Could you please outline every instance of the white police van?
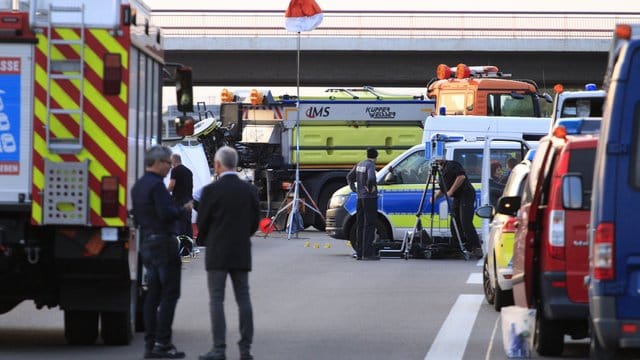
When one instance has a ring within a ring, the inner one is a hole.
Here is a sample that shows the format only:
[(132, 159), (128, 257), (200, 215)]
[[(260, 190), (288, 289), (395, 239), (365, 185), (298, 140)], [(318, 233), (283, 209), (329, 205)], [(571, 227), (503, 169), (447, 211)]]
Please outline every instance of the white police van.
[[(401, 241), (407, 232), (413, 229), (417, 220), (416, 215), (425, 189), (431, 166), (430, 159), (425, 158), (425, 145), (420, 144), (411, 148), (377, 172), (378, 192), (378, 221), (376, 225), (376, 241), (387, 240)], [(346, 186), (333, 193), (326, 215), (326, 231), (329, 236), (339, 239), (355, 240), (356, 195)], [(476, 197), (476, 207), (480, 205), (481, 194), (480, 190), (482, 162), (485, 141), (479, 141), (475, 139), (465, 139), (455, 135), (455, 142), (445, 142), (444, 155), (447, 160), (455, 160), (463, 165), (471, 182), (477, 190)], [(432, 237), (451, 237), (449, 211), (445, 197), (440, 197), (433, 206), (426, 200), (422, 209), (422, 224)], [(521, 160), (529, 149), (529, 146), (523, 146), (517, 141), (491, 141), (490, 160), (497, 160), (506, 168), (506, 160), (511, 157)], [(475, 217), (474, 224), (477, 229), (481, 228), (481, 219)], [(428, 188), (425, 195), (429, 198), (433, 188)], [(547, 131), (546, 126), (542, 132)]]

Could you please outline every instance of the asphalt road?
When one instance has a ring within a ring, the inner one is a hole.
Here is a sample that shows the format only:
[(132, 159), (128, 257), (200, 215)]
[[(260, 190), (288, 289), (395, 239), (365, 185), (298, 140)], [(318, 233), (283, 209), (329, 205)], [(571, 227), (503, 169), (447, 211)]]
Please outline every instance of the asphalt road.
[[(285, 360), (290, 359), (330, 360), (341, 359), (365, 360), (389, 359), (506, 359), (503, 347), (499, 314), (483, 300), (481, 280), (481, 262), (474, 260), (383, 259), (379, 261), (357, 261), (351, 258), (351, 249), (346, 242), (332, 239), (319, 232), (306, 231), (288, 241), (283, 233), (253, 238), (253, 255), (254, 269), (250, 276), (255, 325), (254, 354), (257, 359)], [(25, 302), (14, 310), (0, 317), (0, 359), (142, 359), (144, 337), (139, 332), (130, 346), (66, 346), (64, 340), (62, 312), (57, 309), (36, 310), (32, 302)], [(205, 271), (203, 253), (183, 264), (182, 296), (178, 304), (174, 327), (174, 343), (192, 359), (209, 350), (211, 341)], [(237, 359), (240, 355), (235, 345), (238, 340), (237, 315), (232, 288), (228, 285), (226, 297), (228, 359)], [(565, 348), (565, 358), (588, 359), (588, 342), (572, 340)]]

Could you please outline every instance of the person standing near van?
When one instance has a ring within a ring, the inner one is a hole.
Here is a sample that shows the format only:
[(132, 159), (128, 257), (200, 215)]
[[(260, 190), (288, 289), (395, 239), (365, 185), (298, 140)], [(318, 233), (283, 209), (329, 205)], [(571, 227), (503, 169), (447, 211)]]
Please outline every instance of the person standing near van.
[(464, 169), (459, 162), (451, 160), (440, 160), (439, 163), (441, 175), (440, 178), (440, 189), (434, 194), (435, 200), (444, 194), (442, 189), (446, 189), (448, 197), (452, 198), (451, 212), (457, 223), (462, 238), (461, 240), (465, 245), (466, 248), (471, 250), (475, 258), (482, 258), (483, 254), (479, 238), (473, 223), (474, 210), (476, 191), (467, 177)]
[(378, 195), (375, 168), (375, 162), (378, 156), (378, 151), (374, 148), (367, 148), (367, 158), (354, 166), (347, 176), (347, 181), (352, 191), (357, 193), (356, 238), (355, 251), (356, 249), (356, 259), (361, 260), (379, 260), (380, 258), (374, 252), (373, 243), (377, 218), (377, 199)]

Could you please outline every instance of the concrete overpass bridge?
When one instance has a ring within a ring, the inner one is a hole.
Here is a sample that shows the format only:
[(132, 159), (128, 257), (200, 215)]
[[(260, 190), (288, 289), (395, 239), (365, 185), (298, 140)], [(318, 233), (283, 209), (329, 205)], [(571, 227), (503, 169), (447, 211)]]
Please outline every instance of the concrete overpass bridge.
[(513, 74), (514, 78), (533, 79), (542, 88), (552, 88), (556, 82), (571, 87), (579, 87), (588, 82), (601, 83), (605, 68), (613, 29), (617, 23), (640, 23), (640, 13), (584, 12), (566, 12), (432, 11), (326, 11), (322, 25), (313, 31), (299, 34), (284, 30), (283, 11), (209, 10), (153, 10), (152, 22), (163, 29), (167, 61), (188, 64), (194, 68), (194, 84), (209, 86), (296, 86), (298, 47), (300, 59), (300, 86), (336, 86), (423, 87), (435, 74), (435, 67), (441, 63), (455, 65), (462, 62), (472, 65), (496, 65), (504, 72)]

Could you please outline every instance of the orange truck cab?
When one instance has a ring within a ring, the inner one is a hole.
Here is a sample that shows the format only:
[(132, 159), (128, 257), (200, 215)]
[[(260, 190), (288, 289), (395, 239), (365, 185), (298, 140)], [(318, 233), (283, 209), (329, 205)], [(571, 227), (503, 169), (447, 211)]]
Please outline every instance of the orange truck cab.
[[(511, 79), (511, 74), (502, 73), (496, 66), (468, 66), (460, 63), (455, 69), (443, 64), (439, 64), (436, 71), (436, 78), (432, 79), (427, 86), (427, 97), (436, 101), (436, 107), (442, 115), (468, 115), (541, 117), (541, 113), (539, 100), (538, 87), (532, 80), (519, 80)], [(552, 103), (552, 98), (547, 94), (541, 95), (546, 101)]]
[[(502, 197), (498, 203), (498, 212), (517, 210), (513, 265), (513, 297), (516, 305), (536, 309), (537, 315), (534, 347), (541, 356), (559, 356), (563, 350), (565, 333), (575, 339), (587, 337), (589, 310), (588, 294), (584, 279), (589, 270), (587, 232), (590, 213), (590, 192), (593, 175), (593, 166), (598, 139), (594, 134), (586, 135), (584, 129), (590, 128), (596, 133), (600, 120), (590, 119), (573, 119), (562, 121), (554, 133), (540, 141), (536, 152), (522, 197)], [(571, 188), (564, 177), (580, 175), (585, 186), (584, 201), (578, 205), (568, 203), (565, 193)], [(575, 130), (582, 128), (583, 132)]]

